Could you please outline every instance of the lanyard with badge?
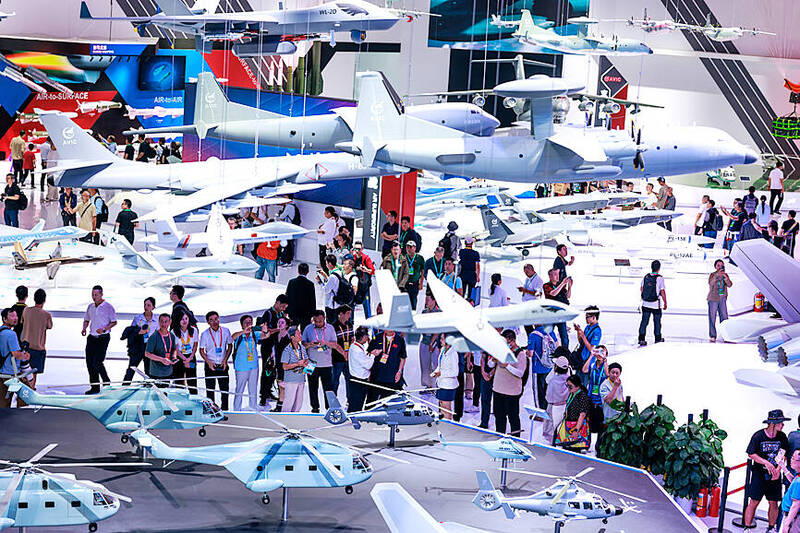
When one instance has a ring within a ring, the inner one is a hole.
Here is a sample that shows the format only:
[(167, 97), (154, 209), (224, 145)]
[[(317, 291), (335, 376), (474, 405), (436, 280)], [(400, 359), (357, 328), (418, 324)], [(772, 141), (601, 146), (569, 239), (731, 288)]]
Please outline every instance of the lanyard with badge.
[[(380, 361), (381, 364), (386, 364), (388, 360), (390, 354), (390, 350), (393, 346), (394, 336), (388, 337), (384, 334), (382, 341), (383, 354), (382, 355)], [(386, 342), (388, 338), (388, 343)]]
[(595, 362), (591, 371), (591, 380), (592, 386), (591, 393), (594, 397), (599, 395), (599, 388), (601, 380), (603, 373), (604, 363), (600, 366), (595, 358)]
[(415, 256), (410, 256), (406, 255), (407, 261), (409, 265), (409, 275), (411, 278), (414, 274), (414, 260), (416, 256), (416, 254), (413, 255)]
[[(323, 330), (322, 337), (321, 339), (318, 332), (319, 330), (315, 326), (314, 331), (315, 340), (318, 344), (324, 340), (324, 327)], [(316, 348), (319, 353), (325, 352), (326, 348), (321, 345), (320, 345)]]
[(443, 268), (444, 262), (444, 258), (440, 259), (438, 265), (435, 258), (432, 259), (433, 265), (433, 270), (435, 275), (438, 279), (442, 279), (444, 271)]
[[(164, 357), (171, 358), (171, 354), (173, 350), (172, 336), (169, 332), (166, 337), (159, 332), (159, 336), (161, 337), (165, 353), (164, 352)], [(167, 339), (170, 339), (168, 344)]]
[(398, 276), (399, 265), (394, 258), (392, 256), (391, 261), (392, 271), (394, 279), (397, 280)]
[[(255, 344), (255, 339), (252, 335), (244, 335), (244, 343), (246, 347), (247, 353), (247, 362), (254, 362)], [(250, 340), (254, 341), (253, 342), (251, 347)]]
[(218, 346), (215, 338), (214, 340), (214, 334), (213, 329), (209, 329), (209, 334), (212, 340), (213, 346), (214, 344), (215, 353), (220, 359), (220, 363), (221, 361), (223, 349), (222, 351), (222, 333), (221, 329), (219, 330), (220, 336), (220, 341)]
[(454, 273), (444, 275), (442, 279), (443, 282), (449, 287), (453, 289), (455, 288), (455, 272), (452, 272)]
[(348, 325), (344, 325), (342, 331), (341, 329), (342, 344), (344, 351), (348, 351), (350, 347), (350, 342), (352, 335), (352, 329)]

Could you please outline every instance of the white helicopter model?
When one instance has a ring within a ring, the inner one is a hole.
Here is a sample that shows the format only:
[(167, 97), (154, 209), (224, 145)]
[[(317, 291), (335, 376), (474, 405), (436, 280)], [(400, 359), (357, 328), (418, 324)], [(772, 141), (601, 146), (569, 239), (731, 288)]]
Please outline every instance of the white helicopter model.
[(588, 467), (572, 477), (564, 478), (548, 474), (511, 469), (500, 469), (510, 472), (556, 479), (557, 481), (545, 489), (530, 495), (518, 497), (505, 497), (502, 491), (495, 489), (486, 471), (476, 471), (479, 489), (473, 501), (476, 506), (486, 511), (492, 511), (502, 507), (508, 519), (515, 519), (517, 511), (532, 512), (556, 520), (555, 533), (559, 533), (564, 524), (569, 520), (588, 519), (600, 519), (605, 525), (610, 517), (617, 516), (629, 511), (638, 512), (635, 505), (620, 498), (621, 506), (618, 507), (610, 504), (597, 494), (589, 492), (580, 487), (579, 483), (604, 490), (642, 503), (647, 501), (611, 489), (580, 480), (581, 477), (592, 471), (593, 467)]

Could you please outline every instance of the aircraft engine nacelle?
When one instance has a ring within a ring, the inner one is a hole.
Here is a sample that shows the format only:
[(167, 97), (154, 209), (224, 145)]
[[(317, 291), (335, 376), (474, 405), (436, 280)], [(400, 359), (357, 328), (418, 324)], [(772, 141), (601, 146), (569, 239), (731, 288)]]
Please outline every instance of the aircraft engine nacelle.
[(614, 114), (618, 113), (621, 109), (621, 107), (618, 103), (614, 102), (610, 102), (610, 103), (605, 104), (602, 109), (604, 113), (610, 114)]
[(15, 520), (8, 518), (0, 518), (0, 529), (3, 529), (11, 527), (15, 524)]
[(780, 367), (787, 366), (793, 363), (800, 355), (800, 338), (794, 339), (784, 343), (777, 349), (777, 360)]
[(122, 422), (117, 422), (106, 425), (106, 429), (112, 432), (119, 433), (125, 433), (134, 431), (140, 428), (140, 424), (136, 421), (120, 421)]
[(503, 99), (503, 106), (508, 109), (513, 109), (517, 104), (518, 103), (516, 98), (508, 97)]
[(256, 480), (246, 483), (246, 488), (254, 492), (258, 492), (263, 493), (272, 491), (282, 487), (284, 483), (283, 481), (272, 479), (259, 479), (261, 480)]
[(579, 103), (578, 107), (580, 111), (585, 112), (591, 112), (594, 110), (594, 106), (595, 106), (594, 102), (590, 100), (583, 100)]
[(477, 106), (482, 108), (485, 105), (486, 101), (485, 97), (481, 95), (477, 95), (472, 99), (472, 103)]
[(366, 39), (366, 33), (365, 31), (355, 30), (351, 30), (350, 35), (351, 39), (354, 43), (359, 44), (363, 43)]

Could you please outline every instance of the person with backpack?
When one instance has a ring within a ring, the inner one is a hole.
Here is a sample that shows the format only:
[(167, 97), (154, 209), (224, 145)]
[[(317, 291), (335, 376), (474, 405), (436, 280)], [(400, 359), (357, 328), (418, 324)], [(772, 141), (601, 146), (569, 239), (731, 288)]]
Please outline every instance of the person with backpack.
[(8, 393), (8, 388), (5, 384), (6, 380), (20, 373), (20, 368), (30, 360), (30, 356), (28, 352), (21, 349), (19, 343), (18, 338), (13, 329), (16, 325), (18, 319), (16, 311), (11, 308), (4, 308), (0, 314), (2, 321), (2, 326), (0, 326), (0, 408), (7, 408), (11, 407), (13, 395)]
[(14, 179), (14, 174), (9, 173), (6, 177), (7, 184), (2, 195), (2, 199), (4, 202), (4, 223), (8, 226), (19, 227), (19, 211), (27, 207), (27, 198), (25, 201), (25, 207), (21, 207), (22, 199), (24, 196)]
[(747, 220), (747, 216), (742, 206), (742, 200), (738, 198), (734, 199), (732, 210), (728, 211), (724, 206), (720, 208), (723, 214), (729, 217), (730, 221), (724, 243), (726, 250), (730, 251), (735, 243), (739, 240), (741, 230), (743, 225)]
[(279, 333), (278, 324), (279, 319), (285, 317), (288, 304), (288, 297), (284, 294), (279, 294), (276, 298), (273, 306), (266, 310), (255, 322), (258, 327), (264, 326), (266, 330), (261, 343), (261, 355), (262, 369), (260, 379), (259, 406), (266, 406), (268, 398), (277, 400), (272, 391), (276, 378), (276, 368), (279, 362), (280, 353), (275, 354), (274, 347)]
[(639, 328), (638, 340), (639, 346), (647, 346), (645, 338), (651, 315), (653, 317), (654, 327), (655, 343), (663, 342), (661, 326), (662, 311), (667, 310), (667, 299), (664, 280), (659, 273), (661, 266), (660, 261), (654, 260), (651, 264), (651, 273), (646, 274), (642, 281), (640, 289), (642, 302), (641, 304), (642, 316)]
[(704, 224), (706, 219), (706, 214), (709, 207), (709, 203), (710, 197), (707, 195), (703, 195), (701, 201), (698, 211), (696, 215), (694, 227), (694, 235), (702, 235), (703, 231)]
[[(300, 226), (301, 224), (301, 219), (300, 212), (295, 203), (292, 195), (288, 195), (290, 201), (283, 205), (277, 217), (279, 221), (285, 222)], [(282, 246), (279, 255), (281, 266), (287, 266), (294, 260), (294, 251), (295, 241), (291, 239), (287, 241), (286, 246)]]
[(745, 213), (749, 216), (751, 213), (755, 213), (756, 209), (758, 205), (758, 199), (755, 194), (756, 189), (753, 185), (748, 188), (748, 194), (744, 196), (743, 201), (743, 205)]
[(547, 411), (548, 403), (546, 399), (547, 385), (547, 377), (553, 368), (553, 355), (560, 342), (553, 328), (548, 333), (542, 325), (536, 325), (528, 337), (527, 354), (531, 359), (531, 372), (535, 377), (532, 381), (532, 388), (534, 395), (534, 400), (536, 407)]
[(185, 293), (185, 288), (181, 285), (173, 285), (169, 294), (170, 299), (173, 303), (171, 314), (172, 323), (178, 323), (181, 314), (184, 313), (189, 316), (189, 323), (192, 328), (197, 328), (197, 321), (195, 316), (188, 306), (183, 300)]
[(455, 232), (458, 228), (458, 224), (454, 221), (448, 222), (447, 230), (448, 230), (443, 238), (439, 242), (439, 246), (443, 247), (445, 259), (450, 257), (454, 262), (458, 259), (461, 246), (460, 240)]
[(416, 244), (418, 250), (421, 249), (421, 237), (417, 231), (411, 226), (411, 218), (405, 215), (401, 217), (400, 229), (397, 240), (399, 240), (401, 244), (401, 249), (405, 250), (408, 242), (413, 240)]
[(728, 288), (732, 286), (732, 282), (725, 270), (725, 262), (721, 259), (717, 259), (714, 263), (714, 271), (708, 277), (709, 291), (707, 298), (709, 326), (709, 338), (710, 342), (716, 342), (717, 333), (715, 323), (718, 314), (720, 322), (728, 319), (727, 300), (728, 292)]
[[(96, 215), (96, 228), (98, 228), (104, 223), (108, 221), (109, 215), (109, 210), (107, 205), (99, 193), (98, 189), (90, 187), (89, 192), (91, 195), (91, 201), (95, 207)], [(92, 238), (92, 242), (95, 244), (100, 244), (100, 232), (95, 231)]]
[(407, 240), (405, 247), (405, 258), (408, 265), (408, 279), (405, 286), (405, 291), (409, 296), (412, 309), (416, 310), (419, 292), (422, 288), (423, 284), (424, 259), (422, 255), (417, 253), (417, 243), (413, 240)]
[(757, 216), (755, 212), (747, 214), (747, 221), (742, 224), (738, 240), (743, 241), (764, 238), (763, 232), (764, 228), (757, 224), (756, 219)]
[(399, 241), (393, 241), (389, 254), (385, 256), (381, 265), (381, 269), (390, 270), (397, 285), (401, 292), (405, 292), (409, 276), (409, 267), (407, 259), (401, 253), (401, 247)]
[[(708, 199), (707, 204), (707, 208), (703, 218), (702, 231), (704, 236), (709, 238), (716, 239), (718, 232), (722, 230), (724, 221), (718, 210), (716, 208), (714, 199)], [(715, 243), (713, 242), (701, 245), (705, 248), (713, 248)]]
[(93, 236), (96, 230), (97, 224), (96, 208), (90, 200), (90, 195), (88, 190), (81, 190), (81, 201), (75, 210), (78, 222), (76, 226), (89, 232), (86, 236), (79, 239), (82, 241), (92, 243), (93, 241)]
[(250, 410), (258, 412), (259, 408), (257, 401), (257, 391), (259, 380), (259, 359), (257, 351), (257, 345), (263, 338), (266, 333), (266, 326), (262, 325), (260, 329), (253, 328), (253, 317), (249, 315), (243, 315), (240, 319), (241, 331), (234, 333), (232, 337), (233, 345), (233, 355), (235, 375), (235, 391), (233, 411), (241, 411), (244, 391), (247, 387), (249, 400), (248, 405)]
[(594, 305), (586, 307), (585, 312), (586, 328), (581, 328), (580, 324), (574, 323), (573, 327), (576, 332), (579, 346), (577, 350), (579, 357), (574, 358), (576, 363), (575, 370), (579, 375), (584, 383), (587, 383), (588, 377), (582, 369), (585, 365), (585, 363), (592, 355), (595, 348), (599, 345), (602, 338), (602, 331), (599, 322), (600, 309)]
[(356, 292), (354, 305), (362, 305), (365, 318), (370, 318), (371, 314), (370, 291), (372, 283), (372, 279), (375, 273), (375, 268), (371, 259), (363, 250), (363, 243), (357, 240), (352, 247), (354, 269), (358, 277), (358, 286)]
[(337, 309), (342, 305), (351, 305), (355, 295), (354, 291), (351, 285), (345, 282), (340, 270), (337, 269), (337, 260), (335, 256), (329, 254), (325, 259), (325, 264), (328, 272), (327, 276), (323, 270), (319, 270), (317, 278), (323, 286), (323, 296), (326, 319), (330, 325), (335, 322), (337, 317)]

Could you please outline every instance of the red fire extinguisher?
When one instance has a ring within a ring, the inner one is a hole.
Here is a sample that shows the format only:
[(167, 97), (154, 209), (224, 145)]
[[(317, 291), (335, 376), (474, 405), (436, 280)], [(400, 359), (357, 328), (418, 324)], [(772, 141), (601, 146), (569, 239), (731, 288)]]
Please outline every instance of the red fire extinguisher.
[(708, 515), (710, 517), (718, 517), (720, 508), (721, 500), (721, 489), (718, 485), (712, 489), (710, 503), (709, 502)]
[(764, 310), (765, 297), (763, 293), (757, 292), (754, 297), (754, 312), (763, 312)]
[(706, 517), (707, 513), (708, 505), (708, 488), (702, 488), (697, 498), (696, 509), (696, 516), (701, 517)]

